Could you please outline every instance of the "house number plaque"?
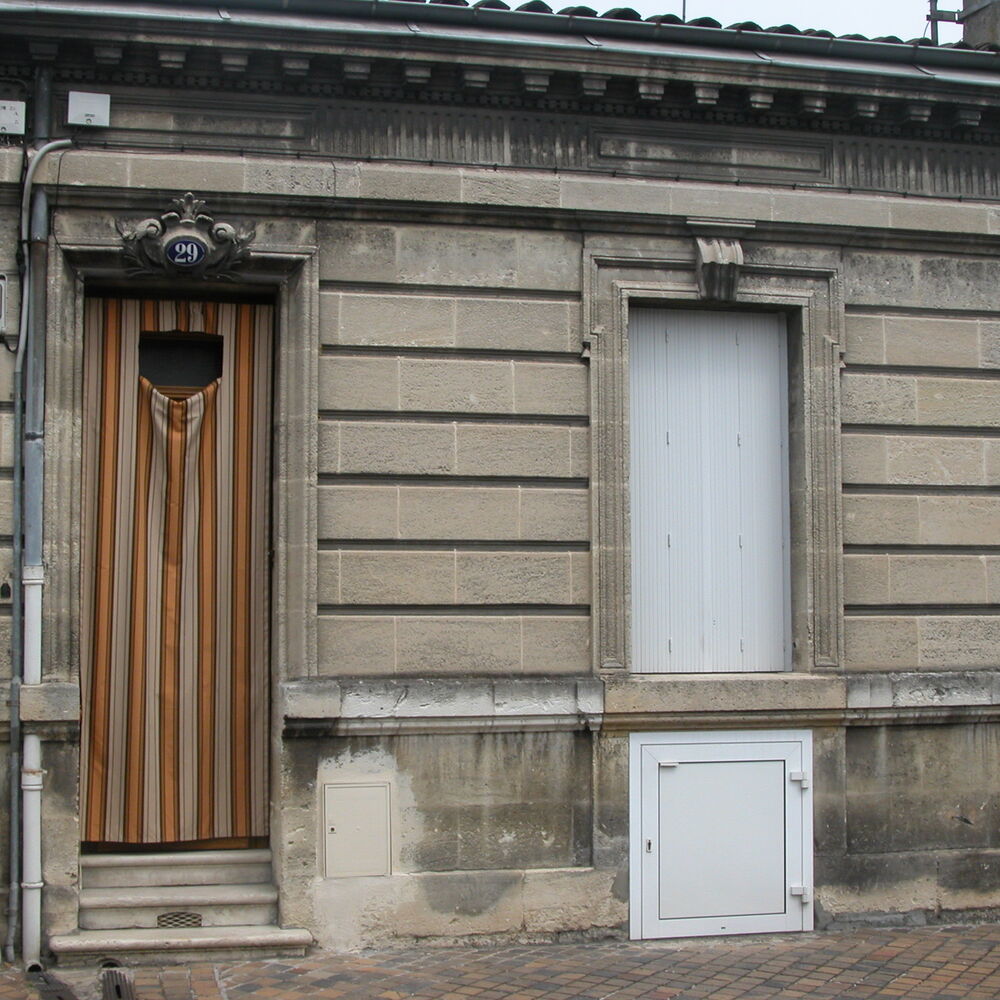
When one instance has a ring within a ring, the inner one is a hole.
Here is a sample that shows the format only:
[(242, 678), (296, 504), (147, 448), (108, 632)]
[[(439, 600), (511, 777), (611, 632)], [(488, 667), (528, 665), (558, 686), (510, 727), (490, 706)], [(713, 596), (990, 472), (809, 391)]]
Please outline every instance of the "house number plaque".
[(250, 256), (249, 245), (255, 237), (254, 228), (238, 229), (232, 224), (217, 221), (204, 211), (205, 203), (190, 192), (172, 202), (173, 208), (159, 216), (138, 221), (117, 220), (116, 227), (122, 239), (122, 250), (129, 274), (133, 276), (182, 276), (196, 278), (232, 278), (236, 270), (247, 262)]

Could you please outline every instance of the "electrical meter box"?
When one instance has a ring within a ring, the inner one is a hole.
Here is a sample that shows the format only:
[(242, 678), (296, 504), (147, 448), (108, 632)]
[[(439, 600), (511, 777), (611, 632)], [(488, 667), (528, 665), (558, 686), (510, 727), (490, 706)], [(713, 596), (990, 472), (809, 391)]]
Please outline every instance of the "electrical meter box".
[(390, 874), (390, 855), (389, 784), (382, 782), (362, 783), (328, 784), (323, 786), (323, 838), (325, 862), (325, 874), (327, 878), (351, 876), (384, 876)]
[(67, 123), (71, 125), (79, 125), (95, 127), (107, 127), (110, 123), (110, 95), (95, 93), (70, 91), (68, 97), (68, 108)]
[(26, 107), (25, 102), (17, 101), (0, 101), (0, 135), (23, 135), (25, 131)]

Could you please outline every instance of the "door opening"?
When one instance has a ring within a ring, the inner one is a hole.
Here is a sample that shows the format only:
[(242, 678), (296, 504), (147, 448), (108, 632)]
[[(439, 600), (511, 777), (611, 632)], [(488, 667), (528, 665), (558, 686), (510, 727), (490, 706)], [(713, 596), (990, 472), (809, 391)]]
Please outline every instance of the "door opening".
[(248, 303), (89, 298), (85, 318), (85, 444), (83, 485), (82, 660), (83, 698), (81, 796), (84, 845), (105, 848), (255, 846), (267, 841), (269, 444), (272, 306)]

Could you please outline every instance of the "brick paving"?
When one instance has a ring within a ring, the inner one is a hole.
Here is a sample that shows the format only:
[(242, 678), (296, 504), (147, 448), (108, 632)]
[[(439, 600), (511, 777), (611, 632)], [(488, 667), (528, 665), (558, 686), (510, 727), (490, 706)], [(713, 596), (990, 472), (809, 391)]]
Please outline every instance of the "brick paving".
[[(866, 1000), (896, 998), (908, 1000), (998, 1000), (1000, 996), (1000, 925), (988, 925), (852, 932), (635, 944), (614, 942), (455, 948), (429, 947), (355, 955), (314, 954), (309, 957), (167, 967), (144, 966), (133, 970), (136, 1000), (390, 1000), (685, 1000)], [(81, 1000), (93, 1000), (101, 995), (95, 969), (54, 969), (53, 973)], [(0, 1000), (39, 1000), (39, 996), (16, 970), (0, 970)]]

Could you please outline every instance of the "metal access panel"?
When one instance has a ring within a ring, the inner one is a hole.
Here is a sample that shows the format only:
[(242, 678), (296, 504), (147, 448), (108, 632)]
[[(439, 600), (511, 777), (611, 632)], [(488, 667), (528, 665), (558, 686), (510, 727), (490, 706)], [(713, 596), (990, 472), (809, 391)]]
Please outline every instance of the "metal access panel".
[(326, 877), (369, 876), (387, 876), (391, 871), (390, 787), (387, 782), (324, 784), (323, 789), (323, 836)]
[(807, 930), (812, 928), (812, 867), (811, 734), (807, 731), (763, 731), (632, 734), (630, 758), (631, 936), (635, 939)]

